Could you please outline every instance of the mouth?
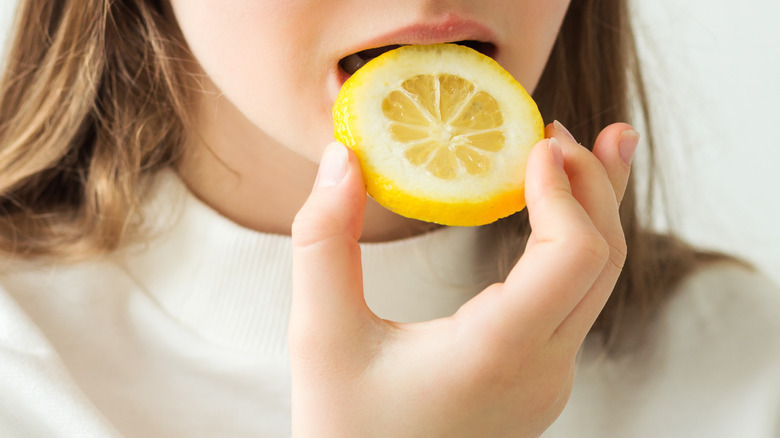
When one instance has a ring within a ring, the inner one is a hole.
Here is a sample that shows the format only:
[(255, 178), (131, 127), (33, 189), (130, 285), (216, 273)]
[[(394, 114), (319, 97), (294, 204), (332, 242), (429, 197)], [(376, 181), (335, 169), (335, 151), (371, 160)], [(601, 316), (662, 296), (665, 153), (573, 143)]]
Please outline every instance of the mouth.
[[(398, 44), (393, 44), (364, 50), (349, 55), (341, 59), (338, 63), (339, 68), (342, 74), (348, 77), (352, 75), (356, 72), (368, 62), (384, 53), (402, 46)], [(457, 44), (471, 48), (489, 57), (494, 58), (496, 53), (496, 47), (493, 43), (475, 40), (452, 41), (451, 44)]]

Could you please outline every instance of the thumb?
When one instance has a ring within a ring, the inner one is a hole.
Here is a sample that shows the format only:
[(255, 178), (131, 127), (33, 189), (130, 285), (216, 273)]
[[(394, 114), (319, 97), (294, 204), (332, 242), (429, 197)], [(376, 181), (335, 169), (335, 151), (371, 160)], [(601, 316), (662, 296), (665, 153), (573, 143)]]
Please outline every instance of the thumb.
[(291, 323), (291, 337), (298, 335), (309, 338), (319, 339), (326, 334), (339, 339), (341, 335), (354, 335), (354, 330), (368, 313), (363, 294), (359, 239), (362, 229), (366, 195), (361, 172), (355, 154), (341, 143), (334, 142), (327, 146), (323, 154), (314, 187), (309, 197), (296, 216), (292, 226), (293, 260), (293, 287)]

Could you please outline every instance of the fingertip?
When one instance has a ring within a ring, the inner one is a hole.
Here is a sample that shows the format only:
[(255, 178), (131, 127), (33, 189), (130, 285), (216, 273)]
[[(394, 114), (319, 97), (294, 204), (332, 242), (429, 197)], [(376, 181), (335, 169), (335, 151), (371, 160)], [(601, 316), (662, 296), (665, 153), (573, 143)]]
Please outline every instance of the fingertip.
[(365, 187), (362, 170), (358, 159), (353, 150), (342, 143), (334, 140), (326, 146), (322, 154), (317, 175), (315, 179), (312, 195), (317, 192), (338, 192), (349, 198), (360, 199), (365, 199)]
[(325, 147), (321, 158), (319, 168), (314, 185), (316, 187), (332, 187), (338, 185), (344, 178), (348, 167), (349, 157), (349, 153), (345, 145), (339, 142), (332, 142)]
[(356, 241), (362, 230), (363, 211), (365, 207), (366, 194), (358, 159), (351, 150), (340, 142), (331, 142), (323, 151), (313, 189), (297, 213), (292, 225), (293, 242), (305, 245), (313, 241), (322, 240), (330, 236), (343, 233), (353, 236)]
[[(624, 123), (615, 123), (608, 126), (601, 131), (594, 142), (593, 152), (597, 157), (605, 165), (618, 159), (624, 164), (630, 163), (635, 151), (640, 135), (630, 124)], [(621, 148), (621, 139), (625, 141)]]
[(540, 141), (534, 148), (531, 153), (526, 170), (525, 190), (526, 202), (530, 208), (538, 200), (551, 190), (563, 189), (570, 190), (570, 187), (567, 174), (565, 172), (565, 158), (562, 146), (558, 138), (553, 137)]
[(614, 192), (619, 202), (623, 197), (630, 171), (630, 166), (638, 146), (640, 135), (629, 123), (615, 123), (604, 128), (596, 139), (593, 149), (593, 153), (606, 170)]
[(636, 151), (640, 138), (640, 134), (632, 128), (624, 130), (620, 133), (618, 141), (618, 152), (620, 157), (627, 166), (630, 166)]
[(564, 158), (562, 150), (558, 139), (554, 137), (551, 137), (548, 142), (548, 148), (550, 152), (552, 159), (554, 163), (559, 169), (564, 170)]
[(552, 123), (552, 128), (555, 134), (562, 136), (576, 143), (577, 141), (567, 128), (563, 124), (557, 120), (554, 120), (553, 125)]

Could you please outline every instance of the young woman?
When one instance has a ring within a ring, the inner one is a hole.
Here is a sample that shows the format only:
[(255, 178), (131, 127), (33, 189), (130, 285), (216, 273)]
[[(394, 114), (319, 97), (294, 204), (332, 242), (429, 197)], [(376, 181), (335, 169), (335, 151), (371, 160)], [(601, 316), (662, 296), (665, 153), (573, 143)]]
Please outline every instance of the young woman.
[[(140, 0), (22, 0), (0, 90), (0, 355), (0, 435), (7, 436), (448, 436), (747, 436), (778, 437), (780, 396), (780, 322), (777, 290), (764, 279), (725, 256), (694, 250), (676, 239), (646, 230), (639, 217), (629, 166), (639, 135), (627, 122), (632, 99), (644, 97), (625, 0), (358, 1)], [(547, 138), (535, 146), (527, 169), (527, 210), (479, 229), (436, 227), (397, 216), (366, 199), (355, 156), (332, 140), (330, 108), (347, 72), (339, 61), (368, 49), (398, 44), (422, 44), (476, 40), (533, 94), (545, 119), (564, 121), (548, 125)]]

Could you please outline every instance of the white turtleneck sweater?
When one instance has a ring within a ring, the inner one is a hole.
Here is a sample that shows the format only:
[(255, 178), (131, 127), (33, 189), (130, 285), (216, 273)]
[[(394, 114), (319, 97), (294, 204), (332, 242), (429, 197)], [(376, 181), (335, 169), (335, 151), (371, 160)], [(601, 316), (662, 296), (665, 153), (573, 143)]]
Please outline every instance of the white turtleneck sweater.
[[(286, 347), (291, 285), (291, 238), (260, 233), (237, 226), (196, 200), (172, 173), (163, 173), (147, 211), (158, 219), (147, 243), (127, 248), (106, 257), (73, 265), (0, 261), (0, 437), (285, 437), (290, 435), (290, 374)], [(585, 342), (571, 399), (558, 421), (545, 433), (545, 437), (733, 437), (780, 438), (780, 292), (762, 277), (736, 267), (720, 265), (695, 274), (686, 281), (661, 314), (649, 338), (631, 354), (612, 359), (603, 355), (594, 339)], [(415, 321), (449, 315), (484, 286), (482, 247), (487, 244), (475, 228), (444, 228), (425, 235), (397, 242), (362, 245), (367, 303), (382, 317), (402, 321)]]

